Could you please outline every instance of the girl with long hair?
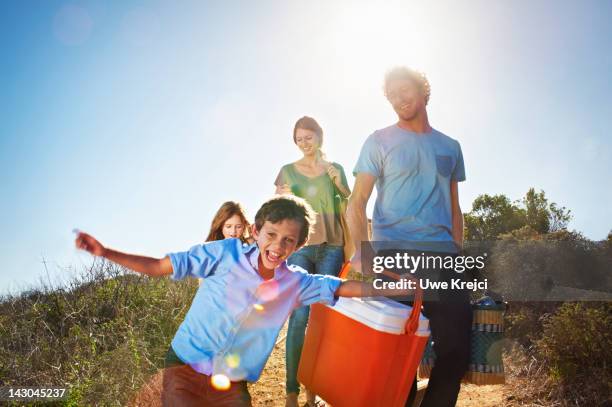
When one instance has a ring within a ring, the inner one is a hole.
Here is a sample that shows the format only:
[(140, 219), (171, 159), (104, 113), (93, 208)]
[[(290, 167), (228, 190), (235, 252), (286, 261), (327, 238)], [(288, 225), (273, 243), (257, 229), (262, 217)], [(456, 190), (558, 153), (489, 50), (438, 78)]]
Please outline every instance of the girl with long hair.
[(215, 215), (212, 221), (209, 233), (205, 241), (207, 242), (226, 239), (227, 238), (240, 238), (245, 243), (250, 243), (251, 241), (249, 234), (249, 223), (246, 218), (245, 211), (240, 203), (232, 201), (227, 201), (222, 204)]

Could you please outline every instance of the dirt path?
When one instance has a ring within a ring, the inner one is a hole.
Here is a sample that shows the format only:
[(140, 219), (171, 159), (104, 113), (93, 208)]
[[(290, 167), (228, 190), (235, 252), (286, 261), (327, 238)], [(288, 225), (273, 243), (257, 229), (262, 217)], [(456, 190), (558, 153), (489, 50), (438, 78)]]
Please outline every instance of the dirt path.
[[(282, 340), (274, 349), (259, 381), (249, 387), (254, 407), (284, 407), (285, 383), (285, 344)], [(459, 407), (496, 407), (504, 405), (504, 386), (497, 385), (485, 386), (479, 386), (468, 384), (462, 386), (457, 405)], [(161, 371), (151, 379), (148, 384), (144, 386), (134, 400), (132, 406), (143, 406), (152, 407), (161, 406), (160, 400), (162, 381)], [(300, 407), (306, 402), (303, 390), (299, 397)], [(281, 335), (285, 332), (284, 328)]]
[(480, 386), (469, 384), (462, 385), (457, 404), (457, 407), (497, 407), (503, 405), (505, 399), (503, 394), (504, 386), (502, 385), (496, 385)]
[[(284, 407), (285, 383), (285, 343), (282, 341), (274, 350), (259, 381), (250, 387), (250, 391), (253, 401), (253, 407)], [(468, 384), (462, 385), (462, 387), (456, 407), (498, 407), (503, 405), (504, 397), (503, 392), (504, 386), (499, 385), (479, 386)], [(304, 392), (300, 392), (300, 407), (305, 403)]]

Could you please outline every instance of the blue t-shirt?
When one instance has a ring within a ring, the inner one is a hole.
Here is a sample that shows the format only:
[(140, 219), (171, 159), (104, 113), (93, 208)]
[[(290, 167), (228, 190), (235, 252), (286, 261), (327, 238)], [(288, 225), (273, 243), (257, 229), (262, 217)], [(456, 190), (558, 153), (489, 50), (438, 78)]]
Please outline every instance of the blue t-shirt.
[(197, 245), (188, 251), (169, 254), (173, 270), (172, 278), (199, 277), (203, 280), (182, 323), (179, 327), (172, 342), (172, 347), (177, 356), (196, 371), (206, 374), (224, 374), (233, 381), (257, 381), (272, 350), (280, 330), (294, 308), (316, 302), (333, 303), (335, 292), (343, 281), (335, 277), (309, 274), (298, 266), (289, 266), (284, 262), (276, 268), (272, 279), (265, 280), (257, 273), (259, 250), (256, 244), (243, 245), (240, 239), (233, 238)]
[(376, 184), (377, 193), (372, 222), (372, 240), (380, 241), (427, 242), (417, 248), (422, 250), (457, 251), (452, 241), (452, 224), (450, 187), (451, 181), (465, 181), (464, 163), (461, 148), (457, 141), (434, 129), (430, 133), (418, 134), (393, 125), (375, 132), (369, 136), (363, 146), (353, 174), (368, 173), (377, 177)]

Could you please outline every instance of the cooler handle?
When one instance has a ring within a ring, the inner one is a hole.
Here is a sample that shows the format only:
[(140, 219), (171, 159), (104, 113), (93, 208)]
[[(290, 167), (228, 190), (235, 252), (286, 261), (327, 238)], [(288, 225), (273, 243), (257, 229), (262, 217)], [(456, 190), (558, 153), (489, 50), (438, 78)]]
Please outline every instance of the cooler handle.
[(350, 261), (346, 261), (341, 268), (340, 273), (339, 271), (338, 277), (342, 279), (345, 279), (350, 269), (351, 265)]
[(415, 292), (414, 297), (413, 305), (411, 313), (406, 325), (406, 333), (411, 334), (415, 334), (418, 329), (423, 298), (423, 291), (417, 283)]
[[(417, 284), (416, 292), (415, 292), (412, 310), (410, 315), (407, 321), (405, 331), (409, 334), (415, 334), (418, 328), (423, 297), (423, 292), (419, 285)], [(350, 261), (346, 261), (343, 265), (338, 275), (339, 278), (346, 278), (351, 267)], [(387, 274), (385, 274), (397, 279), (400, 279), (391, 273)]]

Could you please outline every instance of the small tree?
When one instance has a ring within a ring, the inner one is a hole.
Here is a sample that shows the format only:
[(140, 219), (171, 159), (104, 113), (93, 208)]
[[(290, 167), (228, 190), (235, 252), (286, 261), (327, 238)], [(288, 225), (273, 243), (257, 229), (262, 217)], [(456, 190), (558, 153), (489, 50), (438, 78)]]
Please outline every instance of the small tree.
[(530, 188), (523, 199), (513, 202), (503, 194), (495, 195), (484, 194), (477, 197), (472, 204), (472, 210), (465, 215), (465, 232), (467, 240), (495, 240), (504, 235), (525, 227), (537, 234), (545, 234), (565, 230), (572, 217), (570, 210), (553, 202), (549, 202), (542, 190), (536, 192), (534, 188)]
[(484, 194), (477, 197), (472, 204), (472, 211), (465, 215), (466, 238), (469, 240), (494, 240), (501, 234), (510, 232), (525, 225), (525, 212), (515, 204), (511, 202), (509, 198), (502, 194), (492, 196), (487, 194)]
[(522, 200), (526, 215), (526, 224), (538, 232), (543, 234), (566, 229), (568, 224), (571, 219), (571, 211), (559, 206), (555, 203), (549, 203), (543, 190), (536, 192), (534, 188), (530, 188)]

